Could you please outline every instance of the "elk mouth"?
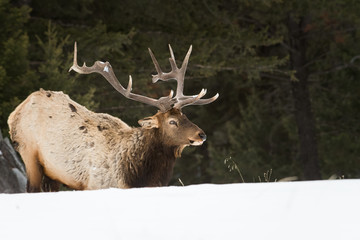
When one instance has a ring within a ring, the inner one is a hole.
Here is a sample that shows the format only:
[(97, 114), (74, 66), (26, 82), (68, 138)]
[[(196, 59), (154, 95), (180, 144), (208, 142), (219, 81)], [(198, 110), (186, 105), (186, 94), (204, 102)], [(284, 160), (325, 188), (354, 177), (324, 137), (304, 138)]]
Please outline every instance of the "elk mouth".
[(202, 145), (204, 141), (202, 140), (193, 140), (189, 139), (189, 142), (191, 146), (198, 146)]
[(199, 146), (203, 144), (206, 140), (207, 138), (205, 133), (201, 131), (199, 132), (198, 132), (196, 137), (194, 138), (197, 140), (195, 140), (192, 138), (190, 138), (188, 139), (191, 146)]

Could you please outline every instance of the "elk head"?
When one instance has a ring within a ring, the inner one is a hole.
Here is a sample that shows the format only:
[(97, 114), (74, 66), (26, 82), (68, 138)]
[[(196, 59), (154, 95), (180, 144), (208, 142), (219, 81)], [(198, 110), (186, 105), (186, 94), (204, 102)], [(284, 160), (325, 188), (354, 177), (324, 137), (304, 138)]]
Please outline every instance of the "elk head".
[(152, 76), (153, 84), (159, 80), (165, 81), (172, 80), (177, 80), (176, 96), (173, 96), (174, 92), (172, 90), (168, 96), (155, 99), (140, 95), (131, 92), (132, 84), (132, 78), (130, 74), (127, 88), (124, 88), (117, 79), (109, 62), (96, 61), (91, 67), (87, 67), (85, 63), (82, 67), (78, 66), (77, 61), (77, 46), (75, 41), (74, 48), (74, 61), (72, 66), (69, 71), (73, 70), (81, 74), (89, 74), (95, 72), (100, 74), (120, 93), (127, 98), (153, 106), (159, 109), (158, 113), (153, 116), (139, 120), (139, 124), (145, 129), (157, 129), (162, 136), (164, 143), (169, 145), (176, 146), (201, 145), (206, 139), (205, 133), (197, 126), (189, 120), (181, 111), (184, 106), (195, 105), (203, 105), (208, 104), (214, 101), (218, 98), (219, 94), (207, 99), (200, 99), (206, 94), (206, 90), (202, 89), (198, 95), (188, 96), (183, 95), (184, 79), (190, 55), (193, 47), (191, 45), (180, 68), (177, 67), (173, 51), (170, 45), (169, 46), (171, 57), (169, 59), (171, 67), (171, 72), (163, 72), (150, 48), (148, 49), (158, 74)]
[(178, 109), (173, 108), (168, 111), (164, 113), (160, 111), (152, 117), (148, 117), (138, 121), (143, 128), (150, 129), (158, 129), (164, 141), (167, 145), (176, 146), (183, 146), (194, 145), (192, 146), (201, 145), (206, 140), (206, 136), (204, 132), (197, 126), (193, 123)]

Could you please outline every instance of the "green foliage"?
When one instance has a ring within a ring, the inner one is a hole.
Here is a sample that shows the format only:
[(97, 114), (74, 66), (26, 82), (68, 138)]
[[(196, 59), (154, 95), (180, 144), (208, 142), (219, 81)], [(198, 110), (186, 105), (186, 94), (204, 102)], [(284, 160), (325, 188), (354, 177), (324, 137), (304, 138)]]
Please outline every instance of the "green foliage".
[(172, 184), (179, 184), (178, 177), (186, 184), (209, 182), (221, 183), (241, 181), (237, 171), (230, 173), (224, 161), (230, 159), (238, 168), (245, 180), (260, 176), (269, 169), (274, 169), (273, 178), (278, 179), (290, 176), (302, 176), (303, 172), (299, 159), (299, 138), (294, 112), (294, 105), (291, 90), (291, 81), (299, 81), (296, 70), (291, 63), (291, 55), (298, 50), (292, 48), (293, 40), (289, 23), (289, 17), (298, 25), (303, 23), (302, 32), (306, 47), (305, 55), (312, 109), (314, 113), (322, 174), (325, 178), (335, 173), (347, 177), (360, 177), (359, 155), (358, 94), (360, 87), (358, 83), (360, 46), (358, 46), (359, 33), (358, 29), (360, 4), (355, 0), (337, 1), (310, 0), (298, 1), (267, 0), (193, 1), (189, 0), (177, 1), (158, 0), (149, 2), (139, 0), (109, 1), (78, 0), (58, 1), (33, 0), (27, 6), (24, 2), (0, 0), (0, 18), (2, 25), (0, 36), (0, 128), (6, 133), (8, 115), (28, 94), (41, 88), (66, 92), (75, 100), (95, 111), (106, 112), (119, 117), (131, 125), (137, 125), (137, 120), (155, 113), (156, 109), (126, 99), (118, 93), (98, 74), (82, 75), (67, 72), (72, 63), (73, 43), (77, 40), (79, 64), (85, 61), (89, 66), (97, 60), (110, 61), (119, 80), (123, 85), (127, 84), (129, 73), (133, 78), (133, 92), (157, 98), (166, 95), (175, 87), (174, 83), (151, 83), (151, 75), (155, 70), (147, 51), (148, 46), (152, 49), (164, 71), (170, 70), (168, 44), (172, 44), (178, 64), (180, 64), (189, 46), (194, 45), (187, 72), (184, 93), (197, 94), (203, 88), (207, 88), (209, 95), (219, 92), (220, 98), (210, 105), (184, 108), (186, 115), (207, 133), (209, 139), (203, 147), (187, 148), (176, 165)]
[(357, 156), (360, 154), (359, 149), (359, 143), (360, 129), (357, 123), (359, 118), (360, 108), (358, 97), (358, 93), (360, 86), (357, 80), (359, 76), (358, 71), (353, 71), (342, 71), (335, 74), (327, 74), (327, 81), (319, 83), (319, 90), (313, 93), (319, 99), (316, 111), (319, 124), (319, 137), (320, 143), (319, 150), (324, 162), (324, 175), (329, 176), (332, 174), (343, 175), (347, 178), (354, 178), (359, 177), (360, 162)]
[(36, 76), (29, 67), (28, 51), (29, 41), (28, 35), (23, 31), (25, 23), (28, 21), (30, 9), (25, 6), (18, 8), (12, 6), (8, 1), (2, 0), (0, 3), (0, 19), (2, 22), (2, 29), (0, 33), (0, 86), (1, 90), (0, 95), (0, 130), (7, 130), (7, 117), (12, 110), (19, 104), (22, 97), (28, 93), (28, 88), (32, 88), (32, 81), (36, 80)]
[(68, 43), (69, 36), (66, 36), (62, 39), (58, 39), (56, 28), (49, 21), (48, 28), (45, 33), (46, 41), (44, 41), (38, 36), (36, 36), (38, 44), (42, 53), (42, 58), (38, 70), (40, 77), (40, 84), (43, 88), (47, 89), (58, 90), (65, 90), (72, 89), (74, 81), (71, 81), (69, 77), (66, 74), (68, 70), (66, 66), (70, 65), (70, 61), (63, 57), (63, 51), (64, 45)]

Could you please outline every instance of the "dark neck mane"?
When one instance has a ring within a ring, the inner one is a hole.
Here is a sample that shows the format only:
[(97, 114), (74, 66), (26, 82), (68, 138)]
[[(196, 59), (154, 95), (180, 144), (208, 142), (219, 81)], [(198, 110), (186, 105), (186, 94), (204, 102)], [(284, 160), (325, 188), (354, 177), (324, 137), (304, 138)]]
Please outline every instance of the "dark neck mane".
[(137, 134), (142, 137), (139, 138), (140, 142), (135, 146), (136, 158), (132, 157), (126, 161), (124, 161), (124, 171), (126, 184), (130, 187), (140, 187), (163, 186), (167, 186), (171, 178), (176, 158), (180, 156), (184, 147), (178, 146), (169, 146), (165, 143), (161, 142), (162, 137), (160, 135), (158, 129), (143, 129), (139, 128)]

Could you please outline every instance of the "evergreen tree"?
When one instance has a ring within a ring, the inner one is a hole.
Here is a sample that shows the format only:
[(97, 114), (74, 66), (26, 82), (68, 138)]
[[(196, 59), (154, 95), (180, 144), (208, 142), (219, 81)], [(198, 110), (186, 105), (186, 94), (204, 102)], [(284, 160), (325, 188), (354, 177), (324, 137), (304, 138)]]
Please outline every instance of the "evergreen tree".
[[(66, 72), (71, 65), (74, 41), (78, 41), (78, 55), (80, 65), (84, 61), (90, 66), (95, 60), (110, 61), (119, 80), (123, 85), (127, 84), (129, 73), (133, 78), (133, 92), (157, 98), (166, 95), (176, 86), (173, 82), (151, 84), (151, 75), (155, 70), (147, 50), (148, 46), (152, 49), (164, 71), (170, 69), (167, 44), (171, 43), (179, 63), (192, 43), (193, 49), (186, 76), (184, 93), (195, 94), (202, 88), (207, 88), (209, 94), (219, 92), (220, 98), (210, 105), (185, 108), (184, 112), (208, 134), (208, 140), (205, 145), (197, 148), (187, 148), (176, 165), (172, 184), (180, 184), (177, 179), (181, 178), (184, 184), (210, 182), (222, 183), (241, 181), (240, 172), (244, 181), (259, 181), (256, 177), (273, 168), (273, 176), (278, 179), (295, 175), (302, 179), (313, 179), (326, 178), (333, 174), (344, 175), (348, 177), (360, 177), (358, 156), (359, 148), (359, 129), (357, 125), (359, 84), (357, 84), (360, 48), (357, 43), (360, 5), (356, 0), (332, 1), (231, 0), (226, 2), (185, 0), (181, 1), (156, 0), (149, 3), (139, 0), (110, 1), (74, 0), (67, 4), (61, 1), (32, 0), (28, 6), (21, 1), (11, 3), (1, 0), (0, 15), (4, 30), (0, 32), (0, 126), (5, 133), (8, 114), (30, 93), (41, 88), (64, 91), (77, 101), (93, 110), (109, 113), (136, 127), (138, 119), (155, 114), (156, 109), (126, 99), (118, 93), (99, 74), (81, 75)], [(237, 171), (229, 173), (229, 168)]]
[[(257, 121), (260, 128), (270, 122), (269, 131), (261, 130), (262, 136), (256, 137), (257, 131), (247, 125), (248, 113), (253, 113), (254, 106), (248, 103), (242, 106), (251, 111), (244, 114), (241, 120), (245, 120), (245, 127), (243, 136), (254, 137), (259, 141), (242, 141), (247, 145), (235, 148), (241, 155), (252, 150), (256, 155), (249, 158), (252, 162), (259, 157), (261, 152), (266, 153), (262, 157), (262, 163), (270, 162), (275, 171), (287, 165), (288, 174), (297, 175), (304, 179), (317, 179), (321, 178), (320, 166), (323, 170), (322, 174), (327, 177), (339, 170), (335, 169), (328, 171), (329, 158), (336, 162), (333, 157), (336, 152), (323, 149), (325, 145), (335, 150), (329, 140), (324, 136), (329, 136), (328, 129), (319, 126), (328, 125), (329, 118), (324, 117), (334, 105), (323, 108), (317, 104), (329, 100), (329, 92), (323, 94), (321, 90), (325, 90), (332, 92), (335, 85), (331, 85), (327, 78), (333, 78), (335, 73), (337, 81), (343, 81), (340, 76), (354, 78), (353, 63), (359, 51), (351, 45), (357, 38), (357, 30), (356, 26), (359, 19), (356, 14), (360, 5), (353, 1), (332, 1), (328, 2), (320, 1), (267, 1), (260, 4), (255, 1), (241, 17), (255, 25), (254, 29), (264, 29), (268, 35), (281, 37), (282, 41), (278, 44), (264, 48), (262, 52), (267, 55), (271, 53), (281, 56), (289, 56), (289, 63), (278, 68), (294, 74), (287, 76), (280, 72), (274, 71), (270, 74), (262, 74), (261, 81), (253, 82), (255, 89), (248, 100), (254, 99), (258, 101), (254, 96), (259, 95), (262, 103), (257, 105), (256, 112), (260, 112), (263, 117), (256, 114), (249, 122)], [(337, 129), (339, 135), (331, 138), (341, 145), (348, 141), (357, 138), (357, 129), (351, 128), (355, 131), (350, 134)], [(337, 160), (348, 166), (357, 166), (354, 162), (347, 162), (343, 158), (351, 156), (356, 157), (350, 145), (348, 150), (341, 151), (342, 158), (337, 154)], [(274, 155), (273, 141), (275, 136), (279, 137), (275, 144), (284, 148), (280, 149), (280, 155)], [(351, 118), (349, 114), (343, 115), (344, 111), (337, 109), (329, 112), (340, 114), (346, 119)], [(237, 158), (239, 166), (244, 166), (243, 162), (244, 158)], [(294, 135), (294, 129), (297, 129), (298, 136)], [(271, 111), (272, 115), (263, 114)], [(245, 163), (245, 168), (249, 166), (250, 163)], [(353, 171), (346, 171), (351, 176)], [(346, 93), (355, 97), (350, 91)], [(302, 173), (298, 172), (301, 165)], [(280, 111), (273, 112), (278, 107)], [(235, 142), (241, 142), (240, 137)], [(295, 148), (298, 143), (300, 148)], [(281, 164), (277, 164), (281, 158)], [(237, 145), (231, 144), (232, 148)], [(281, 176), (285, 173), (281, 171)]]
[(0, 19), (2, 23), (2, 29), (0, 32), (0, 111), (0, 129), (4, 131), (4, 135), (7, 135), (7, 118), (11, 111), (19, 104), (21, 99), (29, 93), (29, 88), (31, 89), (37, 78), (36, 74), (30, 69), (30, 65), (28, 57), (29, 38), (24, 28), (29, 18), (30, 9), (27, 6), (17, 7), (12, 6), (7, 0), (0, 0)]

